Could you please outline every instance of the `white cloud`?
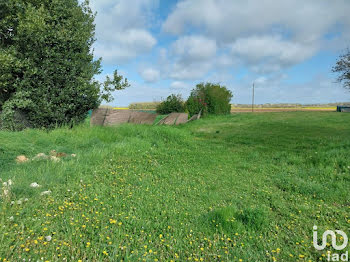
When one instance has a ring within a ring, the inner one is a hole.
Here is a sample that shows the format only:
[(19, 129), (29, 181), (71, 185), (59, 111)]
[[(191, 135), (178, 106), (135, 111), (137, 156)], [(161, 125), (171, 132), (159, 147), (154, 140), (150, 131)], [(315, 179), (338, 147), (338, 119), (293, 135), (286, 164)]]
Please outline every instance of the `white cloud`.
[(190, 85), (187, 83), (180, 81), (175, 81), (171, 83), (170, 86), (173, 89), (177, 90), (181, 90), (188, 89)]
[(264, 84), (268, 81), (267, 77), (263, 76), (262, 76), (260, 77), (259, 77), (253, 81), (255, 84), (260, 85), (258, 84), (262, 85)]
[(275, 71), (301, 62), (313, 56), (317, 51), (317, 45), (308, 45), (282, 39), (280, 36), (252, 36), (245, 38), (239, 38), (232, 44), (231, 49), (233, 54), (249, 64), (256, 66), (257, 63), (262, 63), (262, 66), (271, 71)]
[(232, 45), (232, 49), (231, 49), (234, 54), (242, 56), (253, 62), (257, 62), (263, 59), (271, 58), (276, 59), (285, 64), (291, 64), (299, 62), (304, 60), (312, 56), (315, 52), (317, 48), (310, 46), (300, 44), (300, 43), (284, 40), (279, 36), (271, 36), (252, 36), (245, 38), (240, 38), (235, 41)]
[(184, 0), (179, 2), (174, 10), (163, 24), (163, 30), (170, 33), (179, 34), (186, 32), (186, 28), (200, 28), (208, 34), (222, 41), (230, 42), (243, 34), (253, 34), (270, 30), (280, 31), (282, 29), (292, 30), (292, 33), (301, 37), (307, 37), (307, 41), (320, 37), (338, 22), (349, 25), (348, 13), (350, 9), (350, 3), (346, 0), (331, 1), (325, 0), (312, 1), (296, 0), (286, 0), (282, 1), (270, 0), (239, 0), (235, 1), (229, 0)]
[(216, 67), (223, 68), (223, 69), (233, 66), (235, 64), (235, 60), (230, 56), (226, 54), (222, 54), (224, 55), (219, 55), (221, 56), (216, 57)]
[(107, 42), (101, 41), (95, 44), (95, 55), (98, 57), (102, 57), (104, 62), (109, 64), (114, 63), (122, 63), (138, 56), (138, 55), (146, 53), (151, 50), (156, 43), (156, 39), (153, 38), (151, 34), (146, 31), (142, 30), (133, 30), (124, 32), (124, 35), (120, 35), (121, 39), (116, 39), (116, 41)]
[(96, 34), (97, 42), (94, 47), (95, 49), (95, 55), (98, 57), (102, 57), (104, 62), (110, 64), (119, 64), (130, 60), (131, 59), (148, 52), (156, 45), (157, 41), (150, 31), (151, 25), (153, 21), (152, 15), (155, 9), (158, 5), (158, 0), (92, 0), (91, 3), (92, 10), (97, 11), (96, 24)]
[(159, 59), (158, 63), (164, 78), (169, 78), (177, 80), (189, 80), (201, 78), (211, 70), (214, 65), (217, 47), (215, 41), (199, 35), (193, 35), (191, 36), (184, 36), (177, 39), (174, 43), (170, 45), (169, 50), (164, 48), (160, 49), (159, 54)]
[[(237, 58), (245, 63), (250, 65), (252, 70), (259, 72), (268, 72), (277, 71), (304, 61), (311, 57), (323, 48), (329, 48), (334, 42), (339, 46), (341, 42), (350, 39), (350, 20), (347, 16), (350, 12), (350, 2), (346, 0), (333, 1), (323, 0), (314, 1), (294, 0), (286, 0), (282, 1), (270, 0), (181, 0), (166, 19), (162, 26), (163, 31), (169, 33), (181, 36), (193, 31), (198, 32), (205, 38), (216, 42), (217, 51), (231, 49), (235, 55), (232, 59), (218, 60), (218, 65), (230, 67)], [(342, 35), (333, 40), (325, 39), (327, 33), (343, 25)], [(265, 64), (258, 64), (263, 60)]]
[(172, 46), (172, 50), (174, 54), (180, 57), (180, 60), (187, 61), (200, 61), (212, 58), (216, 55), (216, 41), (202, 36), (184, 36), (175, 41)]
[(185, 64), (176, 62), (176, 63), (172, 64), (171, 68), (171, 72), (169, 74), (170, 78), (178, 80), (192, 80), (199, 79), (203, 77), (211, 70), (213, 66), (210, 62), (194, 63)]
[(159, 5), (159, 0), (91, 0), (90, 5), (93, 10), (102, 12), (98, 16), (99, 20), (103, 19), (103, 21), (114, 22), (118, 22), (113, 24), (114, 27), (120, 29), (137, 28), (141, 28), (150, 26), (153, 21), (150, 17), (152, 17), (156, 9)]
[(151, 68), (147, 68), (140, 71), (140, 73), (141, 77), (148, 83), (152, 83), (157, 82), (160, 78), (160, 72), (158, 70)]

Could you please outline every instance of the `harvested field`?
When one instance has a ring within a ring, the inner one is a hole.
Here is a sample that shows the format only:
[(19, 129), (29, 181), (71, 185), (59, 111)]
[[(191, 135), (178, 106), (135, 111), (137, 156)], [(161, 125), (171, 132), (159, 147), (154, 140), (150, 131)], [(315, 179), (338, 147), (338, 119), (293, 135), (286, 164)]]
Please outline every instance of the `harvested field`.
[[(336, 107), (328, 107), (330, 108), (324, 107), (319, 107), (321, 108), (313, 107), (307, 107), (303, 108), (254, 108), (254, 112), (288, 112), (305, 111), (310, 112), (314, 111), (315, 112), (320, 111), (331, 112), (336, 111)], [(236, 108), (232, 107), (231, 109), (231, 113), (243, 113), (252, 112), (252, 108)]]

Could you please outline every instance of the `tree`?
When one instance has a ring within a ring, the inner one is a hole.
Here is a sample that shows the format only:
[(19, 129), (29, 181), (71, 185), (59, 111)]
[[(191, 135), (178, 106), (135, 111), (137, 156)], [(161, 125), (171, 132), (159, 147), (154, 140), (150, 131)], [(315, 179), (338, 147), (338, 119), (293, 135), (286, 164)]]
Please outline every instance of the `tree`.
[(229, 91), (226, 87), (219, 84), (207, 83), (201, 83), (196, 86), (196, 88), (192, 90), (190, 96), (186, 102), (186, 109), (189, 111), (190, 115), (198, 114), (201, 111), (203, 115), (208, 114), (229, 114), (231, 110), (231, 106), (230, 102), (233, 96), (231, 91)]
[(333, 72), (338, 73), (340, 74), (338, 78), (338, 81), (343, 83), (344, 87), (348, 89), (350, 89), (350, 49), (348, 49), (346, 53), (340, 56), (336, 64), (333, 68)]
[(50, 128), (70, 123), (78, 123), (85, 119), (88, 110), (98, 107), (103, 99), (110, 101), (112, 92), (129, 86), (127, 81), (115, 71), (113, 79), (108, 78), (103, 85), (94, 79), (94, 75), (101, 73), (101, 59), (95, 60), (92, 53), (92, 46), (95, 40), (95, 34), (94, 15), (89, 7), (88, 1), (79, 4), (78, 0), (16, 0), (6, 1), (0, 0), (0, 102), (1, 120), (3, 127), (10, 129), (22, 128), (15, 120), (15, 112), (21, 112), (33, 127), (41, 127)]
[(168, 96), (166, 100), (161, 102), (157, 107), (156, 109), (157, 113), (163, 114), (167, 114), (175, 112), (184, 112), (185, 108), (184, 107), (184, 102), (181, 96), (182, 95), (177, 95), (173, 94), (169, 96)]

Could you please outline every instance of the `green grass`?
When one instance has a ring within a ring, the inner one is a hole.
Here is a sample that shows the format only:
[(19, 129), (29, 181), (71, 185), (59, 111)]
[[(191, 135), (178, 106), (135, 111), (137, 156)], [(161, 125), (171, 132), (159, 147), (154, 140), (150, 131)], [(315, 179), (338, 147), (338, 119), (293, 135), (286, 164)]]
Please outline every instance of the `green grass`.
[[(50, 132), (31, 130), (16, 133), (0, 132), (0, 176), (3, 181), (13, 179), (10, 199), (2, 198), (0, 205), (0, 257), (13, 261), (31, 260), (58, 261), (119, 261), (252, 261), (317, 261), (320, 257), (324, 262), (327, 249), (321, 252), (314, 250), (312, 242), (312, 225), (318, 225), (321, 234), (325, 228), (342, 230), (349, 234), (350, 216), (350, 114), (318, 112), (289, 112), (282, 113), (240, 114), (202, 119), (182, 126), (159, 126), (125, 125), (117, 127), (90, 127), (86, 124), (70, 129), (58, 129)], [(15, 159), (19, 154), (33, 157), (39, 153), (48, 153), (52, 149), (70, 154), (77, 153), (77, 158), (67, 157), (57, 164), (47, 160), (16, 164)], [(39, 195), (44, 190), (51, 190), (53, 194), (46, 196)], [(33, 182), (40, 184), (40, 189), (28, 186)], [(45, 236), (52, 236), (51, 242), (46, 240)], [(21, 198), (24, 203), (16, 204)]]

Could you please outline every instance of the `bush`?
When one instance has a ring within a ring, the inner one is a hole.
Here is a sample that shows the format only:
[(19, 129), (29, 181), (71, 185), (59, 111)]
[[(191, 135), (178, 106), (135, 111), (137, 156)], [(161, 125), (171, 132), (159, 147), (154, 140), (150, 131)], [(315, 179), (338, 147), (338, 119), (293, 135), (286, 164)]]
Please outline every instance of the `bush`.
[(162, 114), (168, 114), (174, 112), (183, 112), (185, 111), (184, 102), (181, 96), (182, 95), (177, 95), (173, 94), (169, 96), (168, 96), (166, 100), (161, 102), (157, 107), (156, 109), (157, 113)]
[[(30, 122), (28, 120), (26, 115), (22, 112), (18, 110), (11, 112), (10, 116), (6, 116), (6, 111), (3, 115), (1, 111), (0, 112), (0, 130), (4, 129), (7, 130), (22, 130), (28, 128), (32, 128), (32, 126)], [(1, 123), (4, 122), (4, 125)]]
[(185, 106), (191, 116), (197, 114), (201, 111), (203, 115), (208, 114), (229, 114), (231, 110), (231, 106), (230, 102), (232, 97), (233, 97), (232, 92), (228, 90), (225, 86), (221, 86), (220, 84), (205, 83), (201, 83), (196, 86), (196, 88), (192, 90), (191, 94), (186, 103)]

